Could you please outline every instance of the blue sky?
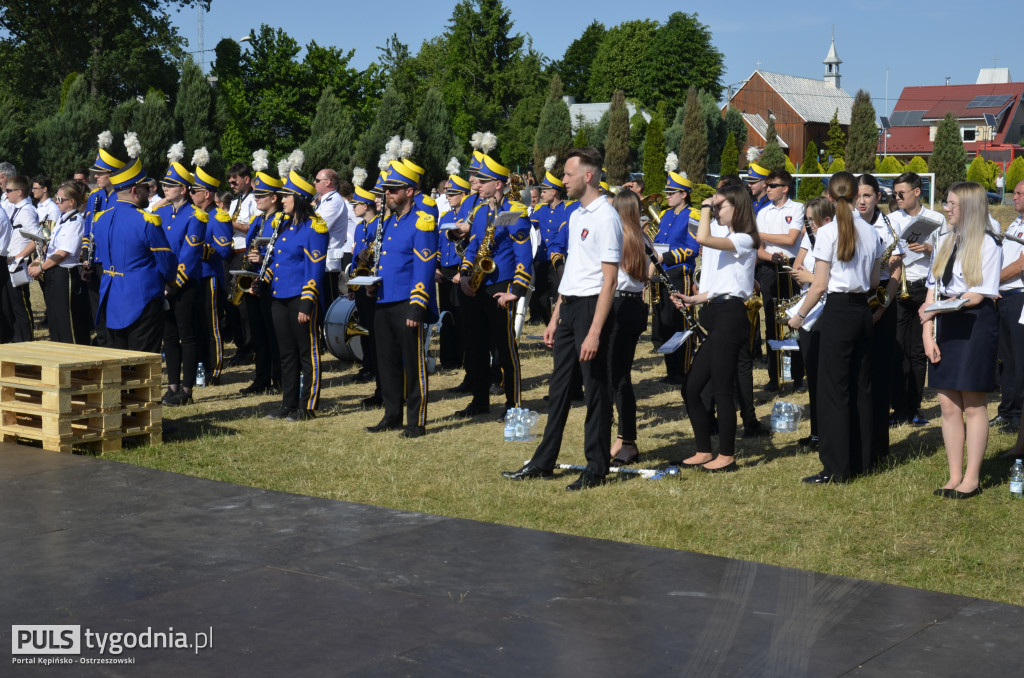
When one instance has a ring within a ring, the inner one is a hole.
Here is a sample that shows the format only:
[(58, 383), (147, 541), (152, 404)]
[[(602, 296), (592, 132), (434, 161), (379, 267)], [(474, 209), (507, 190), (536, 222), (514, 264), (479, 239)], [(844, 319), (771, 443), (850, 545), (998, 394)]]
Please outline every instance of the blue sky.
[[(697, 12), (700, 21), (710, 27), (715, 45), (725, 56), (724, 86), (742, 83), (757, 68), (791, 75), (821, 78), (834, 25), (843, 88), (852, 95), (860, 88), (870, 92), (879, 116), (886, 110), (886, 70), (888, 66), (888, 105), (890, 111), (904, 86), (945, 84), (947, 75), (952, 85), (974, 83), (981, 67), (1008, 67), (1015, 81), (1024, 81), (1024, 50), (1012, 48), (1014, 39), (1019, 43), (1023, 22), (1017, 5), (1004, 0), (983, 3), (860, 1), (817, 4), (819, 12), (808, 14), (809, 3), (707, 2), (704, 7), (654, 0), (641, 3), (603, 0), (575, 4), (536, 0), (506, 1), (518, 32), (532, 37), (534, 48), (553, 61), (596, 18), (608, 28), (628, 19), (651, 18), (663, 21), (673, 11)], [(378, 57), (378, 47), (394, 32), (416, 54), (422, 41), (441, 33), (447, 25), (455, 1), (433, 2), (394, 0), (390, 3), (305, 0), (290, 3), (277, 0), (214, 0), (204, 23), (205, 48), (213, 48), (222, 37), (239, 38), (262, 23), (281, 27), (301, 44), (311, 42), (356, 50), (352, 65), (361, 69)], [(197, 12), (193, 9), (174, 15), (180, 34), (197, 50)]]

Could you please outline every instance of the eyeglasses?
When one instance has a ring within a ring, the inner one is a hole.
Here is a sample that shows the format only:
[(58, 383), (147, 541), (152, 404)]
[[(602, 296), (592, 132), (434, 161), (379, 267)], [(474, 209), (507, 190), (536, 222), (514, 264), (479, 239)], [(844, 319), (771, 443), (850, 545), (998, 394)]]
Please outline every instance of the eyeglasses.
[(908, 192), (900, 191), (895, 191), (894, 194), (898, 200), (902, 200), (906, 197), (912, 195), (912, 191), (906, 191)]
[(190, 194), (194, 194), (207, 191), (208, 189), (200, 187), (192, 187), (194, 188), (190, 188)]
[(54, 202), (59, 205), (66, 201), (67, 201), (71, 200), (68, 198), (64, 198), (58, 196), (58, 197), (54, 198)]
[(770, 189), (774, 189), (782, 187), (787, 186), (787, 184), (777, 183), (773, 184), (766, 184), (766, 187)]
[(34, 191), (44, 190), (43, 189), (43, 187), (39, 186), (33, 186), (31, 190)]
[(6, 188), (5, 191), (7, 193), (11, 193), (20, 191), (22, 189), (14, 188)]
[(324, 178), (316, 178), (314, 182), (315, 183), (325, 182), (329, 181), (328, 179)]
[(942, 202), (943, 209), (947, 211), (954, 208), (958, 208), (959, 204), (956, 202), (947, 202)]

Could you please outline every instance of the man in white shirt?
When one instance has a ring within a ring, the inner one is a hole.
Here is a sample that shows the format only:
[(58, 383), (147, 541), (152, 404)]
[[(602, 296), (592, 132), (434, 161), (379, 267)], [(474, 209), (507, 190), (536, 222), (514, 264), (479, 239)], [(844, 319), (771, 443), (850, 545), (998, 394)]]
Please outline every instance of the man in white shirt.
[(61, 212), (51, 196), (52, 192), (52, 181), (48, 176), (40, 175), (33, 179), (31, 188), (32, 198), (35, 204), (39, 222), (42, 223), (48, 221), (54, 222), (51, 228), (59, 221)]
[[(1000, 276), (1000, 297), (997, 303), (999, 326), (998, 368), (1001, 397), (996, 417), (990, 421), (990, 426), (1000, 426), (1004, 432), (1014, 433), (1018, 431), (1024, 397), (1024, 356), (1017, 356), (1015, 352), (1024, 346), (1024, 326), (1019, 321), (1024, 310), (1024, 246), (1006, 237), (1002, 242), (1004, 264)], [(1019, 215), (1006, 230), (1006, 235), (1024, 239), (1024, 181), (1020, 181), (1012, 193), (1013, 204)]]
[[(902, 353), (901, 367), (894, 376), (891, 392), (893, 408), (893, 423), (909, 422), (919, 426), (929, 423), (919, 414), (928, 362), (924, 351), (919, 309), (923, 303), (927, 292), (925, 282), (927, 278), (934, 246), (939, 236), (947, 230), (947, 224), (944, 216), (923, 206), (920, 200), (922, 186), (920, 177), (915, 172), (906, 172), (894, 180), (894, 195), (899, 209), (888, 216), (894, 230), (901, 235), (901, 246), (907, 253), (904, 259), (909, 299), (898, 299), (897, 316), (897, 342)], [(941, 224), (922, 242), (907, 242), (903, 235), (908, 225), (919, 217)]]
[[(756, 279), (760, 286), (766, 322), (766, 338), (770, 340), (778, 339), (778, 325), (775, 320), (777, 300), (791, 298), (796, 292), (792, 284), (792, 277), (782, 267), (791, 266), (799, 250), (799, 244), (804, 224), (804, 205), (789, 198), (794, 179), (785, 169), (770, 172), (764, 183), (769, 202), (757, 213), (757, 226), (762, 245), (758, 252), (758, 261), (755, 271)], [(768, 346), (768, 383), (764, 390), (771, 392), (779, 391), (779, 354)], [(797, 352), (792, 352), (791, 376), (796, 388), (802, 387), (803, 365)]]
[(341, 261), (342, 270), (346, 271), (351, 263), (354, 240), (356, 230), (361, 222), (361, 219), (355, 215), (354, 189), (353, 184), (343, 179), (339, 181), (339, 193), (346, 202), (347, 207), (348, 221), (346, 228), (346, 241), (342, 248), (343, 252), (343, 257)]
[[(8, 249), (8, 263), (30, 258), (36, 249), (36, 242), (26, 237), (22, 233), (39, 234), (37, 213), (29, 198), (30, 182), (26, 176), (16, 175), (8, 178), (4, 184), (8, 205), (5, 209), (14, 230)], [(5, 289), (7, 311), (12, 327), (12, 342), (32, 341), (34, 326), (29, 296), (29, 284), (15, 287), (9, 282)]]
[[(232, 221), (233, 235), (233, 254), (225, 263), (225, 280), (231, 280), (230, 271), (244, 269), (243, 262), (246, 252), (246, 236), (251, 220), (258, 212), (252, 190), (252, 169), (245, 163), (236, 163), (228, 169), (228, 182), (235, 197), (232, 201), (229, 210)], [(246, 304), (239, 305), (225, 304), (226, 319), (237, 348), (235, 355), (227, 362), (228, 367), (247, 364), (252, 360), (253, 352), (251, 337), (250, 321)]]
[[(17, 174), (17, 170), (14, 165), (9, 162), (0, 162), (0, 189), (6, 186), (7, 180)], [(9, 214), (10, 212), (10, 202), (8, 197), (5, 192), (0, 198), (0, 207)]]
[(337, 172), (332, 169), (322, 169), (316, 175), (314, 183), (317, 192), (316, 203), (316, 211), (327, 225), (329, 238), (326, 260), (327, 277), (323, 302), (327, 310), (338, 294), (345, 245), (347, 237), (348, 219), (348, 204), (338, 191), (339, 181)]
[(571, 215), (568, 226), (568, 245), (565, 270), (559, 288), (559, 297), (544, 335), (544, 342), (554, 350), (554, 367), (549, 379), (549, 412), (542, 440), (530, 461), (517, 471), (503, 472), (503, 476), (511, 480), (521, 480), (551, 476), (556, 463), (569, 410), (574, 365), (581, 365), (587, 406), (584, 442), (587, 466), (578, 479), (565, 489), (572, 491), (603, 485), (609, 469), (612, 408), (612, 399), (607, 358), (608, 334), (613, 324), (609, 318), (617, 282), (622, 245), (622, 225), (618, 214), (603, 196), (599, 188), (602, 159), (596, 148), (575, 148), (569, 153), (564, 170), (564, 182), (570, 197), (579, 199), (580, 207)]

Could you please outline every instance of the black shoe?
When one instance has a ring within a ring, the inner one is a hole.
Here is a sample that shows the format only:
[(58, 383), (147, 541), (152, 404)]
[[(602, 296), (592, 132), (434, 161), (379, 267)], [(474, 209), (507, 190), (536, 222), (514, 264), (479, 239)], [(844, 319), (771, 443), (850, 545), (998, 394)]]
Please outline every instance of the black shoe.
[(489, 394), (497, 396), (504, 394), (504, 388), (500, 385), (491, 385), (489, 388)]
[(387, 419), (382, 419), (377, 425), (365, 428), (366, 432), (376, 433), (401, 429), (401, 422), (392, 421)]
[(779, 391), (779, 386), (777, 383), (769, 382), (763, 388), (764, 391), (773, 393)]
[(678, 376), (672, 375), (667, 375), (659, 380), (661, 384), (662, 383), (673, 385), (680, 386), (684, 383), (683, 378)]
[(293, 414), (293, 409), (286, 407), (282, 407), (268, 413), (264, 418), (274, 420), (285, 419)]
[(372, 372), (367, 370), (363, 370), (356, 375), (353, 380), (356, 383), (368, 383), (374, 381), (375, 378)]
[(805, 381), (801, 379), (800, 381), (795, 382), (794, 387), (794, 392), (798, 393), (802, 393), (807, 392), (808, 388)]
[(1019, 432), (1019, 424), (1014, 424), (1008, 423), (999, 429), (1001, 433), (1014, 435)]
[(208, 386), (218, 386), (222, 385), (221, 377), (209, 377), (206, 384)]
[(225, 363), (230, 367), (234, 367), (251, 364), (254, 360), (254, 353), (246, 351), (244, 352), (238, 352)]
[(817, 449), (819, 442), (818, 436), (814, 435), (809, 435), (809, 436), (802, 438), (797, 441), (800, 446), (806, 447), (810, 449)]
[(505, 471), (500, 474), (505, 478), (511, 480), (523, 480), (541, 478), (549, 478), (553, 475), (552, 471), (545, 470), (528, 462), (523, 467), (516, 471)]
[(989, 421), (989, 428), (1002, 427), (1010, 424), (1010, 420), (1006, 418), (1001, 415), (998, 415), (990, 420)]
[(942, 488), (938, 488), (932, 493), (936, 496), (947, 498), (951, 498), (956, 489)]
[(289, 414), (285, 419), (289, 422), (296, 422), (305, 421), (316, 417), (314, 410), (308, 409), (296, 409)]
[(380, 395), (375, 394), (371, 396), (366, 398), (361, 401), (361, 405), (363, 409), (369, 409), (378, 408), (383, 406), (383, 401)]
[(161, 399), (161, 404), (165, 406), (173, 406), (177, 404), (176, 401), (180, 393), (180, 389), (177, 391), (171, 390), (169, 387)]
[(810, 484), (843, 484), (847, 482), (845, 479), (841, 479), (828, 474), (821, 470), (818, 474), (804, 478), (802, 482)]
[(490, 413), (490, 408), (486, 405), (478, 405), (470, 404), (469, 406), (462, 410), (457, 411), (452, 415), (457, 418), (469, 418), (480, 415), (485, 415)]
[(271, 387), (264, 385), (259, 385), (255, 383), (241, 389), (240, 389), (239, 393), (244, 396), (261, 395), (266, 395), (270, 394)]
[(716, 468), (709, 468), (705, 465), (701, 465), (701, 469), (706, 472), (711, 473), (726, 473), (738, 471), (738, 467), (735, 461), (727, 465), (722, 467)]
[(761, 422), (757, 422), (754, 424), (744, 426), (743, 431), (744, 438), (753, 437), (770, 437), (772, 433), (771, 429), (765, 426)]
[(973, 490), (973, 491), (965, 493), (954, 489), (950, 491), (949, 495), (943, 495), (947, 498), (960, 500), (961, 499), (968, 499), (979, 495), (983, 492), (980, 485)]
[(580, 475), (577, 480), (566, 487), (566, 491), (576, 491), (593, 488), (605, 484), (607, 478), (595, 474), (589, 469), (585, 469)]
[(418, 438), (424, 436), (426, 432), (424, 426), (406, 426), (399, 436), (405, 438)]

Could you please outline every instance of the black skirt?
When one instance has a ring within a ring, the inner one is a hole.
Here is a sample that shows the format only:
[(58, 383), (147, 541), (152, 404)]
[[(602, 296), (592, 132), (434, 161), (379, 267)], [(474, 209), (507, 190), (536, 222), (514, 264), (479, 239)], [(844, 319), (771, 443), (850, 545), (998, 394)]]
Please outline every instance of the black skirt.
[(929, 364), (929, 386), (936, 389), (978, 392), (990, 392), (994, 390), (996, 373), (996, 357), (998, 341), (998, 319), (993, 299), (987, 298), (978, 306), (936, 316), (937, 322), (937, 341), (940, 352), (940, 362)]

